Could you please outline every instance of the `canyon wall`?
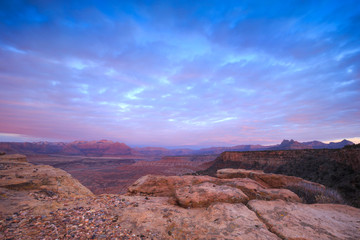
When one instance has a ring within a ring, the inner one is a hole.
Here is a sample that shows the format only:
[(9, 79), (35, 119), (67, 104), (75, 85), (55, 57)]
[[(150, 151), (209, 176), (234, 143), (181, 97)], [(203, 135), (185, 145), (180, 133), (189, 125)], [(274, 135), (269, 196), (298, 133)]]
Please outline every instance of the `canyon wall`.
[(289, 164), (295, 164), (310, 160), (313, 162), (321, 162), (325, 160), (329, 162), (335, 162), (346, 165), (356, 171), (360, 171), (360, 149), (304, 149), (302, 150), (289, 150), (267, 151), (231, 152), (224, 152), (215, 160), (213, 165), (208, 170), (215, 174), (217, 169), (228, 167), (234, 167), (235, 164), (239, 168), (256, 169), (260, 169), (271, 172), (276, 171), (282, 166)]
[(198, 172), (198, 174), (214, 175), (218, 169), (227, 168), (238, 168), (263, 170), (269, 172), (294, 176), (300, 177), (310, 181), (318, 182), (339, 191), (345, 199), (347, 199), (351, 205), (360, 207), (360, 148), (344, 148), (342, 149), (314, 149), (292, 150), (265, 151), (249, 152), (224, 152), (216, 159), (207, 170)]

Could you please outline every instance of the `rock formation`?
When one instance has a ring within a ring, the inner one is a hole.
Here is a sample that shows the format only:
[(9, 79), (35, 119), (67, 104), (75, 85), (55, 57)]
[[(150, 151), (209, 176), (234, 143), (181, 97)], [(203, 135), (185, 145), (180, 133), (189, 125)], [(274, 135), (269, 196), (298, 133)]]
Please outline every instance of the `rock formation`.
[(339, 191), (344, 198), (353, 206), (360, 207), (360, 148), (351, 147), (347, 147), (342, 149), (314, 149), (267, 151), (249, 152), (224, 152), (215, 160), (207, 170), (198, 172), (199, 174), (210, 175), (215, 175), (218, 169), (229, 168), (238, 168), (263, 170), (266, 172), (296, 176), (306, 179), (310, 181), (317, 182)]
[[(277, 184), (277, 188), (270, 183), (277, 183), (282, 176), (274, 174), (263, 174), (267, 180), (256, 181), (245, 176), (236, 178), (225, 176), (222, 173), (222, 178), (218, 178), (207, 176), (170, 176), (148, 175), (139, 179), (131, 186), (128, 189), (130, 195), (140, 195), (153, 196), (170, 197), (174, 201), (185, 207), (192, 206), (206, 206), (213, 202), (246, 202), (250, 199), (268, 199), (266, 200), (282, 199), (288, 201), (300, 202), (301, 201), (297, 195), (287, 189), (283, 189), (286, 185)], [(288, 185), (294, 185), (300, 182), (309, 182), (296, 177), (299, 181), (288, 182)], [(325, 187), (319, 184), (313, 183), (320, 186)], [(236, 198), (232, 195), (236, 194)]]
[(326, 187), (299, 178), (240, 169), (230, 169), (218, 170), (217, 177), (203, 176), (170, 176), (148, 175), (139, 179), (130, 187), (127, 195), (111, 195), (107, 194), (96, 196), (63, 171), (49, 166), (28, 164), (24, 156), (10, 156), (0, 157), (0, 173), (1, 177), (0, 194), (0, 239), (7, 239), (116, 239), (262, 239), (360, 239), (360, 210), (349, 206), (330, 204), (303, 204), (301, 198), (284, 187), (304, 183), (322, 188)]
[(278, 236), (283, 239), (347, 239), (359, 239), (360, 232), (359, 229), (360, 220), (359, 210), (348, 206), (333, 204), (314, 204), (308, 205), (297, 203), (285, 202), (281, 200), (267, 202), (255, 200), (248, 203), (249, 209), (255, 211), (258, 217), (268, 226), (269, 230)]
[(18, 154), (12, 155), (4, 155), (0, 156), (0, 197), (1, 201), (0, 210), (0, 214), (3, 213), (14, 212), (21, 208), (35, 208), (39, 211), (47, 210), (45, 208), (50, 208), (57, 207), (59, 204), (47, 202), (51, 205), (45, 204), (39, 199), (54, 198), (58, 199), (65, 198), (70, 198), (88, 196), (92, 196), (93, 195), (87, 188), (82, 185), (69, 174), (62, 170), (45, 165), (35, 165), (31, 164), (26, 161), (26, 156)]
[[(141, 229), (149, 229), (153, 223), (158, 226), (158, 235), (165, 239), (190, 239), (202, 236), (206, 239), (338, 239), (357, 239), (360, 235), (360, 210), (349, 206), (330, 204), (318, 204), (310, 205), (302, 203), (297, 195), (286, 189), (275, 189), (270, 187), (285, 187), (305, 183), (325, 189), (324, 186), (295, 177), (265, 173), (261, 171), (251, 171), (240, 169), (224, 169), (217, 172), (218, 177), (200, 176), (174, 176), (170, 177), (149, 175), (141, 178), (129, 188), (129, 196), (145, 196), (141, 203), (130, 208), (126, 208), (124, 212), (124, 218), (132, 220), (126, 223), (128, 227), (135, 227)], [(178, 209), (177, 205), (184, 207)]]

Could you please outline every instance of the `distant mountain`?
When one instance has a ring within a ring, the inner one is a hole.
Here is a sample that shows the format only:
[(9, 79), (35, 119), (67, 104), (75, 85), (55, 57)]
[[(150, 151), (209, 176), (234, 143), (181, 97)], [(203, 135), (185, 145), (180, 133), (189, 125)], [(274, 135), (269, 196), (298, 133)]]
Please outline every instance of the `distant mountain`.
[(250, 151), (273, 150), (311, 149), (331, 149), (342, 148), (347, 145), (355, 144), (347, 140), (345, 140), (336, 143), (334, 142), (327, 144), (317, 141), (307, 142), (302, 143), (292, 140), (283, 140), (281, 144), (269, 146), (255, 145), (240, 145), (229, 147), (218, 147), (204, 148), (199, 150), (183, 149), (169, 149), (158, 147), (152, 147), (132, 148), (123, 143), (115, 142), (107, 140), (93, 141), (76, 141), (68, 143), (58, 142), (36, 142), (32, 143), (26, 142), (0, 142), (0, 152), (30, 154), (52, 154), (73, 155), (96, 156), (136, 155), (151, 156), (170, 156), (193, 155), (206, 155), (219, 154), (226, 151)]
[(226, 147), (216, 147), (204, 148), (195, 151), (195, 154), (202, 154), (200, 155), (209, 154), (219, 154), (225, 151), (256, 151), (265, 150), (269, 147), (266, 146), (258, 145), (236, 145), (238, 146)]
[(290, 140), (283, 140), (280, 145), (273, 146), (268, 148), (268, 150), (288, 150), (303, 149), (307, 149), (312, 148), (312, 147), (299, 142), (292, 139)]
[(337, 149), (342, 148), (347, 145), (353, 145), (354, 143), (350, 141), (344, 139), (343, 141), (335, 143), (336, 142), (332, 142), (328, 144), (318, 141), (305, 142), (301, 143), (292, 139), (290, 140), (283, 140), (281, 144), (279, 145), (271, 146), (267, 149), (270, 150), (285, 150), (306, 149)]
[(106, 140), (101, 140), (99, 141), (76, 141), (68, 143), (56, 142), (55, 143), (49, 142), (39, 142), (31, 143), (23, 142), (25, 143), (17, 142), (4, 142), (0, 143), (0, 151), (8, 153), (38, 154), (52, 154), (75, 155), (96, 156), (119, 155), (128, 155), (132, 154), (132, 150), (130, 147), (123, 143), (114, 142)]
[(318, 149), (327, 148), (328, 144), (322, 143), (324, 142), (316, 141), (312, 141), (308, 142), (305, 142), (301, 143), (303, 144), (310, 147), (314, 149)]
[(333, 149), (342, 148), (345, 146), (349, 145), (353, 145), (354, 143), (345, 139), (340, 142), (331, 142), (328, 144), (329, 148)]
[(346, 140), (336, 143), (332, 142), (328, 144), (318, 141), (305, 142), (301, 143), (292, 139), (290, 140), (284, 140), (280, 143), (282, 144), (268, 146), (256, 145), (241, 145), (230, 147), (217, 147), (205, 148), (195, 151), (195, 154), (219, 154), (225, 151), (251, 151), (274, 150), (286, 150), (307, 149), (335, 149), (342, 148), (347, 145), (353, 145), (354, 143), (350, 141)]
[(133, 152), (142, 155), (148, 155), (165, 156), (169, 156), (188, 155), (192, 155), (194, 151), (190, 149), (168, 149), (160, 147), (135, 147), (134, 149), (133, 147)]

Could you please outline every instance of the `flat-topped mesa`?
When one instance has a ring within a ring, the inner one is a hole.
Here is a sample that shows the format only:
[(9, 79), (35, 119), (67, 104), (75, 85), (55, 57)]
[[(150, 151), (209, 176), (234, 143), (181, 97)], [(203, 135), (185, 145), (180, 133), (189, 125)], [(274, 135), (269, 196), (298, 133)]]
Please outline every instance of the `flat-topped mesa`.
[(303, 161), (308, 160), (315, 162), (323, 162), (321, 161), (335, 162), (349, 166), (356, 171), (360, 171), (360, 148), (346, 148), (342, 149), (313, 149), (291, 150), (260, 151), (246, 152), (223, 152), (215, 161), (213, 168), (217, 166), (217, 169), (229, 167), (237, 164), (239, 168), (252, 169), (259, 169), (271, 172), (276, 170), (280, 167), (287, 164), (296, 164)]
[(360, 190), (358, 186), (358, 180), (360, 176), (360, 148), (354, 146), (341, 149), (314, 149), (292, 150), (263, 151), (253, 152), (225, 152), (215, 159), (206, 170), (197, 172), (197, 174), (215, 176), (218, 169), (228, 168), (255, 169), (273, 173), (299, 177), (313, 182), (317, 182), (337, 190), (348, 203), (356, 207), (360, 207)]
[(4, 153), (5, 154), (0, 154), (0, 161), (3, 162), (7, 161), (10, 162), (27, 162), (26, 156), (21, 154), (11, 154), (7, 155)]
[(23, 208), (38, 208), (42, 211), (49, 207), (43, 204), (42, 200), (46, 202), (47, 199), (54, 199), (73, 198), (93, 196), (90, 190), (83, 186), (75, 179), (71, 175), (60, 169), (45, 165), (34, 165), (27, 162), (26, 156), (18, 154), (12, 155), (4, 155), (0, 156), (0, 196), (1, 200), (0, 209), (0, 213), (7, 213), (17, 211)]

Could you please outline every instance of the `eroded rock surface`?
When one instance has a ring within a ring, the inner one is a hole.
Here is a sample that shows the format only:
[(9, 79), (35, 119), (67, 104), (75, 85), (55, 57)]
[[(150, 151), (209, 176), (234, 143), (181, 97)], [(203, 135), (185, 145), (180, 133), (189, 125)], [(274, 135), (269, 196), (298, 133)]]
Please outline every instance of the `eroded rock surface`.
[(95, 196), (67, 173), (49, 166), (29, 164), (21, 157), (12, 158), (8, 155), (6, 159), (0, 159), (0, 239), (115, 239), (256, 239), (360, 239), (360, 209), (339, 205), (319, 204), (309, 205), (301, 203), (297, 195), (286, 189), (276, 188), (263, 178), (252, 178), (253, 174), (245, 175), (241, 178), (220, 178), (205, 176), (162, 176), (150, 175), (142, 177), (130, 187), (128, 195), (101, 195)]
[(207, 208), (184, 208), (168, 203), (167, 197), (148, 197), (148, 198), (136, 196), (126, 196), (126, 200), (128, 207), (124, 208), (119, 216), (119, 220), (126, 229), (134, 229), (136, 235), (148, 231), (157, 236), (157, 239), (253, 239), (280, 239), (274, 234), (268, 231), (264, 223), (259, 220), (254, 212), (248, 209), (244, 204), (238, 203), (234, 204), (226, 203), (215, 203)]
[(265, 173), (261, 170), (255, 170), (235, 169), (221, 169), (217, 171), (216, 176), (223, 179), (240, 178), (248, 178), (252, 179), (265, 186), (272, 188), (282, 188), (303, 183), (309, 184), (318, 187), (326, 189), (324, 188), (326, 187), (320, 184), (308, 181), (298, 177), (282, 175), (280, 174)]
[(18, 211), (20, 209), (30, 207), (35, 207), (39, 209), (39, 211), (55, 208), (61, 205), (56, 202), (49, 201), (44, 203), (50, 205), (45, 207), (41, 199), (53, 199), (93, 196), (90, 190), (82, 185), (69, 174), (62, 170), (45, 165), (34, 165), (27, 162), (25, 155), (14, 154), (16, 155), (6, 155), (0, 156), (0, 198), (1, 202), (0, 207), (0, 213), (9, 213)]
[(260, 219), (262, 219), (271, 230), (273, 232), (285, 239), (320, 239), (324, 240), (347, 239), (360, 239), (360, 210), (349, 206), (333, 204), (307, 204), (285, 202), (281, 200), (273, 201), (252, 200), (248, 204), (249, 207), (256, 212)]
[(210, 206), (213, 202), (236, 203), (244, 203), (248, 202), (249, 198), (239, 189), (225, 185), (217, 185), (209, 182), (205, 182), (194, 186), (188, 186), (180, 188), (176, 190), (175, 196), (179, 204), (184, 207), (206, 207)]
[[(219, 202), (240, 202), (245, 203), (250, 199), (260, 199), (269, 200), (282, 199), (288, 201), (300, 202), (301, 200), (297, 195), (289, 190), (285, 189), (268, 187), (269, 185), (262, 181), (259, 182), (249, 178), (238, 178), (224, 179), (206, 176), (170, 176), (148, 175), (137, 180), (133, 185), (128, 188), (130, 196), (131, 195), (164, 196), (171, 197), (182, 205), (187, 207), (191, 205), (194, 206), (206, 206), (215, 199)], [(211, 199), (206, 201), (205, 198)]]

